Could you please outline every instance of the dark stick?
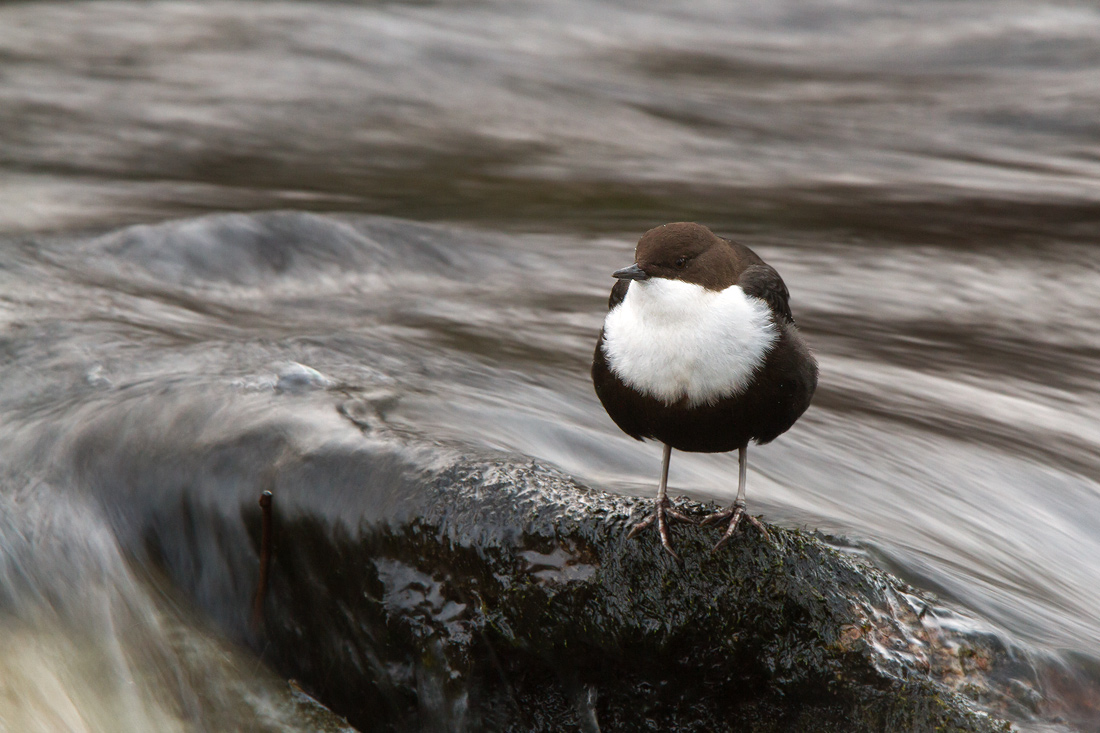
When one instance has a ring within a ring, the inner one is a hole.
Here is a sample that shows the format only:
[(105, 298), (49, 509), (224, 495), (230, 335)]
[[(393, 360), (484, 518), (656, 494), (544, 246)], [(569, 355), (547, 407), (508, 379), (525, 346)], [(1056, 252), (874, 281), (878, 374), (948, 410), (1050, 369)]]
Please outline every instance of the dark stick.
[(266, 593), (272, 550), (272, 493), (265, 490), (258, 501), (262, 511), (262, 527), (259, 577), (253, 602), (252, 617), (252, 625), (253, 631), (257, 631), (263, 622), (264, 601)]

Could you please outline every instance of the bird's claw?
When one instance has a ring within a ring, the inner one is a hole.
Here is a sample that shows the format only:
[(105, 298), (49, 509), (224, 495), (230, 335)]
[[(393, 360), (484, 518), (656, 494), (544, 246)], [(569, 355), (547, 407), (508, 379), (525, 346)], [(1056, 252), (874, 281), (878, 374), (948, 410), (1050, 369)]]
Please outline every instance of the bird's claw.
[(705, 525), (717, 523), (728, 518), (729, 522), (725, 531), (711, 551), (712, 555), (725, 545), (735, 532), (742, 518), (746, 518), (753, 526), (757, 528), (768, 542), (774, 546), (774, 542), (761, 521), (745, 512), (745, 505), (743, 501), (737, 501), (728, 508), (714, 513), (705, 518), (702, 523)]
[(696, 520), (674, 508), (668, 498), (656, 500), (654, 512), (633, 527), (627, 535), (627, 539), (633, 538), (647, 528), (656, 523), (661, 543), (665, 550), (676, 559), (681, 560), (672, 547), (669, 532), (669, 523), (670, 519), (696, 524)]

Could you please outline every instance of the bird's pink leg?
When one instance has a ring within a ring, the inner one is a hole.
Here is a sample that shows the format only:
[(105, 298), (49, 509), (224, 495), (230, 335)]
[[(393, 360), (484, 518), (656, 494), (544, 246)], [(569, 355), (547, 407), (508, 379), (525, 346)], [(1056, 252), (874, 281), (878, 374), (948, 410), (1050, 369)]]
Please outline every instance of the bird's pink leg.
[(742, 518), (745, 518), (762, 533), (767, 540), (771, 543), (771, 537), (762, 523), (755, 517), (745, 512), (745, 502), (747, 471), (747, 445), (739, 448), (739, 483), (737, 496), (733, 504), (725, 509), (715, 513), (703, 520), (703, 524), (710, 524), (729, 519), (729, 523), (723, 535), (713, 549), (712, 553), (721, 548), (732, 536), (736, 530)]
[(695, 520), (673, 508), (667, 496), (667, 481), (672, 447), (665, 443), (664, 448), (662, 471), (654, 513), (634, 526), (628, 534), (628, 539), (633, 537), (648, 527), (656, 523), (662, 546), (676, 559), (680, 559), (671, 546), (668, 524), (671, 518), (695, 524)]

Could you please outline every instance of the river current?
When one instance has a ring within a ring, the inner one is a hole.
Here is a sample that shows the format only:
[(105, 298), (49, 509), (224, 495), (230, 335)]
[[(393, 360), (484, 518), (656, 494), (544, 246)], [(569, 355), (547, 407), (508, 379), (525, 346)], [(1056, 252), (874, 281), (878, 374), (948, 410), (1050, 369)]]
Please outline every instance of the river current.
[[(553, 3), (21, 2), (0, 5), (0, 635), (0, 731), (308, 730), (273, 674), (249, 653), (226, 642), (149, 568), (135, 564), (110, 517), (65, 469), (71, 433), (165, 393), (165, 410), (187, 411), (186, 395), (219, 395), (228, 410), (249, 411), (260, 398), (300, 415), (335, 415), (331, 385), (371, 395), (393, 427), (540, 460), (599, 488), (649, 496), (659, 472), (660, 446), (632, 441), (613, 426), (593, 394), (587, 373), (612, 280), (644, 230), (667, 221), (694, 220), (751, 246), (784, 275), (796, 319), (821, 363), (821, 383), (812, 408), (786, 436), (749, 452), (749, 510), (781, 524), (815, 529), (951, 603), (973, 624), (1065, 670), (1044, 694), (1054, 701), (1029, 723), (1036, 730), (1100, 730), (1081, 710), (1100, 710), (1100, 124), (1100, 11), (1085, 2), (913, 2), (635, 3), (567, 0)], [(670, 472), (671, 493), (728, 502), (736, 488), (736, 456), (676, 454)], [(134, 408), (130, 432), (155, 431), (172, 416)]]

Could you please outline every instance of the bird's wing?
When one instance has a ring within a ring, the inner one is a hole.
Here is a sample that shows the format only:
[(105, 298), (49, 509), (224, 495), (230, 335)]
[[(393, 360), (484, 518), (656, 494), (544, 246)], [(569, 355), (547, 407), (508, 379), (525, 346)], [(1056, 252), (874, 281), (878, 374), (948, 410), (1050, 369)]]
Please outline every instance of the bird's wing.
[(789, 292), (778, 272), (773, 268), (764, 264), (755, 264), (745, 269), (737, 283), (746, 294), (763, 299), (777, 316), (782, 316), (792, 323), (794, 322), (789, 305)]
[(631, 280), (617, 280), (612, 289), (609, 300), (608, 310), (612, 310), (623, 301)]

